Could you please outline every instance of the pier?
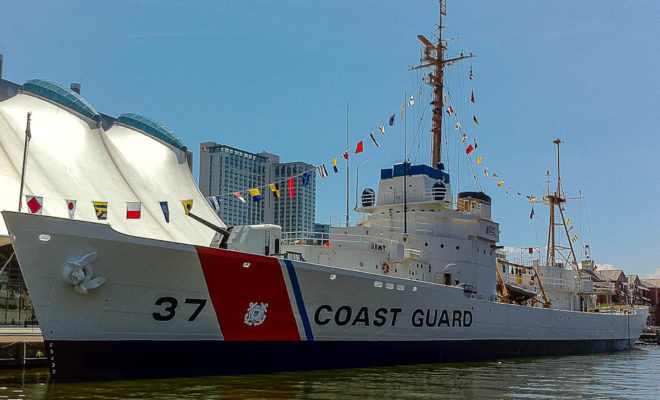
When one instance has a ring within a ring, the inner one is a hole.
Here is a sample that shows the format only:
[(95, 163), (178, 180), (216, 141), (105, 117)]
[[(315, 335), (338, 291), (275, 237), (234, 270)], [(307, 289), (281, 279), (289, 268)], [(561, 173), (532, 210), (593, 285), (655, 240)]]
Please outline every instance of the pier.
[(45, 349), (41, 331), (38, 326), (21, 327), (11, 326), (0, 326), (0, 368), (8, 368), (39, 367), (46, 366), (48, 361), (45, 354)]
[(660, 328), (656, 327), (652, 327), (644, 330), (639, 338), (638, 343), (649, 344), (660, 344)]

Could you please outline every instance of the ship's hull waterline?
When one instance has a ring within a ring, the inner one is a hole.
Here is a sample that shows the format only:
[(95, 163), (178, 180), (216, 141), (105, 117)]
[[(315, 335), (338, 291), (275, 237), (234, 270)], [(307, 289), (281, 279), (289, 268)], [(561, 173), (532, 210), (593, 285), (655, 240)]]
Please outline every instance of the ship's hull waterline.
[[(3, 212), (43, 332), (52, 377), (58, 380), (76, 380), (266, 372), (478, 360), (622, 350), (631, 347), (643, 328), (647, 310), (642, 308), (633, 314), (600, 314), (537, 308), (473, 299), (460, 288), (238, 252), (138, 238), (120, 234), (106, 225), (44, 216)], [(86, 264), (87, 284), (68, 280), (68, 269), (77, 264)]]

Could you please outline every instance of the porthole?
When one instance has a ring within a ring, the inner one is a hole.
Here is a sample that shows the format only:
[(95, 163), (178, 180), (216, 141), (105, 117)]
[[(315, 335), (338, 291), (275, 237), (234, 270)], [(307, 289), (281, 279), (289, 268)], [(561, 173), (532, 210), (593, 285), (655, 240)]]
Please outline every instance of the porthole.
[(425, 243), (425, 247), (428, 247), (428, 243)]
[(440, 247), (443, 248), (444, 248), (444, 244), (441, 244)]
[(459, 246), (457, 244), (456, 249), (457, 250), (459, 250)]

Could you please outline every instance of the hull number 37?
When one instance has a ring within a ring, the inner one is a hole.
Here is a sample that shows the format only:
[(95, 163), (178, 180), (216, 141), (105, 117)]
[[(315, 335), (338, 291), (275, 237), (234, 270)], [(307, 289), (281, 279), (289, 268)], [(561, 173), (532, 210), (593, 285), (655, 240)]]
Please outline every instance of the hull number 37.
[[(179, 301), (173, 297), (166, 296), (158, 298), (155, 302), (155, 305), (162, 307), (160, 311), (152, 313), (153, 319), (157, 321), (168, 321), (174, 318), (176, 314)], [(185, 298), (183, 303), (187, 304), (196, 305), (196, 308), (194, 308), (188, 318), (188, 321), (194, 321), (206, 305), (207, 301), (206, 299)]]

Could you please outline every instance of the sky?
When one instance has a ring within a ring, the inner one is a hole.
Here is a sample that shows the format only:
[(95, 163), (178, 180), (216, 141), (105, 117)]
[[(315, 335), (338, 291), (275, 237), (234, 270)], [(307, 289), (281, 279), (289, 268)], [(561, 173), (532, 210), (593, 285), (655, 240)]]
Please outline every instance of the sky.
[[(430, 0), (330, 1), (113, 1), (24, 2), (0, 0), (0, 53), (4, 55), (3, 78), (20, 84), (38, 77), (63, 84), (82, 83), (82, 95), (100, 112), (115, 116), (129, 111), (146, 115), (171, 128), (195, 154), (194, 176), (197, 180), (200, 142), (214, 141), (253, 152), (266, 151), (280, 155), (282, 162), (300, 161), (327, 166), (346, 149), (347, 108), (351, 147), (365, 139), (365, 152), (351, 157), (350, 206), (355, 206), (355, 167), (359, 166), (359, 190), (378, 187), (379, 170), (403, 161), (404, 153), (413, 164), (430, 163), (430, 89), (421, 83), (424, 72), (408, 70), (419, 63), (421, 46), (417, 34), (432, 39), (438, 23), (438, 3)], [(588, 244), (596, 264), (645, 277), (660, 276), (660, 212), (657, 204), (660, 188), (656, 177), (660, 119), (657, 96), (660, 91), (660, 3), (656, 1), (501, 1), (449, 0), (443, 23), (451, 57), (472, 52), (477, 56), (449, 67), (445, 78), (448, 95), (469, 141), (478, 140), (478, 149), (468, 158), (453, 119), (446, 119), (444, 160), (452, 177), (453, 192), (483, 190), (493, 198), (493, 219), (500, 223), (500, 243), (512, 249), (546, 246), (548, 210), (537, 203), (533, 220), (527, 194), (541, 198), (547, 186), (545, 174), (549, 169), (552, 181), (556, 180), (554, 139), (561, 138), (561, 181), (568, 197), (582, 197), (565, 205), (575, 235), (578, 259), (583, 258), (582, 246)], [(317, 182), (317, 221), (325, 223), (345, 212), (345, 169)], [(379, 139), (382, 148), (376, 149), (368, 137), (395, 112), (398, 122)], [(405, 153), (403, 123), (398, 116), (402, 104), (413, 93), (417, 101), (407, 112)], [(483, 177), (483, 166), (488, 166), (490, 178)], [(509, 257), (520, 257), (517, 249)]]

